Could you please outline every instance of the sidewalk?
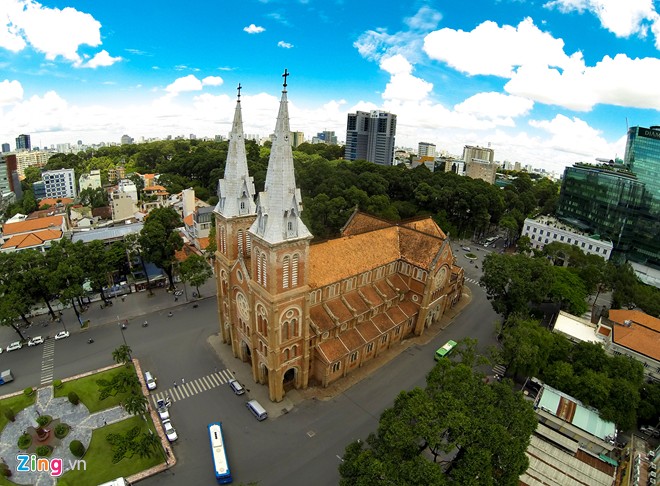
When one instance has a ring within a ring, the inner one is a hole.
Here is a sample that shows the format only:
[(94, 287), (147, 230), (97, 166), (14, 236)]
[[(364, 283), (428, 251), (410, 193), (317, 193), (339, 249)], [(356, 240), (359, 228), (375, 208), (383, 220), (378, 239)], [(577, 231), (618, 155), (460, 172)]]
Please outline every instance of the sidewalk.
[[(153, 289), (153, 295), (150, 296), (148, 291), (136, 292), (120, 297), (109, 299), (114, 305), (101, 308), (101, 301), (97, 294), (97, 300), (91, 302), (88, 306), (88, 310), (81, 314), (81, 319), (90, 321), (90, 328), (126, 320), (130, 321), (149, 313), (166, 310), (175, 307), (193, 303), (197, 299), (193, 298), (193, 293), (197, 290), (187, 285), (188, 303), (185, 292), (175, 300), (175, 296), (164, 288)], [(24, 336), (36, 336), (51, 337), (65, 328), (72, 333), (81, 332), (80, 325), (73, 309), (69, 307), (62, 311), (61, 322), (52, 322), (48, 314), (36, 316), (29, 319), (33, 324), (29, 329), (20, 329)], [(4, 347), (10, 343), (18, 340), (19, 336), (12, 327), (0, 326), (0, 346)], [(213, 276), (206, 284), (200, 287), (201, 299), (216, 297), (216, 282)], [(46, 320), (48, 324), (45, 328), (38, 323)], [(178, 284), (177, 288), (184, 290), (183, 284)]]
[(209, 337), (208, 342), (225, 365), (239, 382), (246, 388), (246, 399), (256, 399), (266, 410), (270, 418), (276, 418), (291, 411), (296, 405), (305, 400), (329, 400), (338, 395), (378, 370), (412, 346), (425, 345), (437, 336), (440, 332), (451, 324), (456, 317), (472, 301), (472, 294), (468, 287), (464, 286), (462, 298), (456, 306), (448, 310), (439, 322), (426, 329), (423, 335), (406, 339), (383, 352), (359, 368), (325, 388), (318, 386), (311, 386), (306, 389), (296, 389), (288, 391), (281, 402), (270, 402), (268, 386), (254, 383), (250, 364), (241, 361), (233, 356), (231, 345), (222, 343), (222, 339), (218, 333)]

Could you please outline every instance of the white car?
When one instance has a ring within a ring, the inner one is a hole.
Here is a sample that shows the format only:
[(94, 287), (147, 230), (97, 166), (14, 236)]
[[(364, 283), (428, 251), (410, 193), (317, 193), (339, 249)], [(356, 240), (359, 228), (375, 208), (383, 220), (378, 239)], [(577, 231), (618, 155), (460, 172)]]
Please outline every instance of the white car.
[(28, 341), (28, 346), (35, 346), (39, 344), (43, 344), (44, 342), (43, 337), (41, 336), (35, 336)]
[(176, 441), (178, 438), (176, 431), (172, 425), (170, 420), (168, 419), (167, 419), (162, 422), (167, 437), (170, 442)]
[(172, 403), (161, 399), (157, 401), (157, 410), (160, 417), (162, 421), (164, 421), (170, 418), (168, 410), (169, 404)]
[(55, 335), (54, 339), (57, 340), (63, 339), (69, 337), (70, 333), (67, 331), (60, 331)]
[(8, 352), (22, 348), (22, 343), (21, 345), (20, 341), (16, 341), (7, 346), (6, 351)]

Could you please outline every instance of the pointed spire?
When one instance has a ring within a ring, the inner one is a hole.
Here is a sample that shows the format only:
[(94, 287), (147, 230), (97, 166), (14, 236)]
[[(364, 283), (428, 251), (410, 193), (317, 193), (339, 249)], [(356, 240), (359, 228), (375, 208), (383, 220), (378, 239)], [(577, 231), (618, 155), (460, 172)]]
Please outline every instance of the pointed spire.
[(270, 155), (264, 191), (259, 194), (257, 206), (257, 218), (249, 230), (270, 243), (276, 243), (304, 238), (312, 238), (311, 234), (300, 218), (302, 210), (302, 198), (299, 190), (296, 186), (292, 151), (290, 140), (290, 132), (287, 93), (287, 78), (290, 74), (285, 69), (282, 95)]
[(240, 98), (241, 84), (237, 88), (238, 93), (232, 128), (229, 138), (229, 144), (224, 177), (218, 181), (218, 193), (219, 201), (214, 210), (228, 218), (233, 217), (255, 214), (256, 208), (254, 201), (255, 190), (253, 178), (249, 176), (243, 130), (242, 117)]

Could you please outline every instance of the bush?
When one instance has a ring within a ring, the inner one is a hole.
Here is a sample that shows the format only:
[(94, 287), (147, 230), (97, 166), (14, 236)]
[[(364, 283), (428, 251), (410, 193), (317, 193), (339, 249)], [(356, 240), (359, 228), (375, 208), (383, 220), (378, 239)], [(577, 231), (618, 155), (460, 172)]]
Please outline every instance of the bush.
[(13, 474), (6, 463), (0, 463), (0, 476), (9, 477)]
[(56, 438), (61, 439), (65, 437), (68, 433), (70, 429), (69, 425), (63, 423), (59, 423), (55, 428), (55, 432), (54, 430), (55, 436)]
[(48, 415), (41, 415), (36, 419), (37, 424), (41, 427), (43, 427), (47, 425), (52, 421), (52, 417)]
[(72, 454), (77, 457), (80, 458), (84, 455), (85, 451), (85, 449), (82, 443), (78, 440), (73, 440), (70, 444), (69, 448)]
[(7, 408), (5, 409), (4, 410), (4, 415), (9, 421), (14, 422), (15, 420), (15, 415), (12, 409), (11, 408)]
[(40, 457), (42, 457), (49, 456), (52, 450), (52, 446), (43, 445), (36, 448), (36, 454)]
[(78, 396), (75, 392), (72, 391), (68, 393), (68, 399), (72, 404), (77, 405), (78, 405), (80, 400)]
[(28, 449), (32, 442), (32, 437), (28, 434), (23, 434), (19, 437), (18, 442), (18, 448), (23, 450)]
[(58, 389), (62, 387), (62, 381), (59, 379), (53, 381), (53, 387), (56, 389)]
[(23, 390), (23, 392), (24, 394), (29, 397), (33, 395), (34, 394), (34, 390), (32, 387), (28, 387)]

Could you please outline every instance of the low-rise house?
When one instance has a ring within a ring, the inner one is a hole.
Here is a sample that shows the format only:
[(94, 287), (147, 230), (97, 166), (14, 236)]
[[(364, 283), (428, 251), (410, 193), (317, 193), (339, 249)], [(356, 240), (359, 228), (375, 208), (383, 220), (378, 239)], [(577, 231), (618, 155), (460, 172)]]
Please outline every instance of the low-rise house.
[(605, 348), (610, 354), (627, 356), (640, 362), (644, 367), (645, 375), (651, 380), (660, 381), (660, 320), (639, 310), (610, 309), (608, 318), (601, 318), (597, 330), (598, 335), (603, 340)]
[(19, 251), (27, 249), (35, 249), (40, 251), (44, 251), (52, 245), (53, 241), (57, 241), (61, 240), (64, 234), (68, 229), (67, 219), (65, 214), (54, 215), (31, 219), (24, 215), (16, 220), (10, 220), (3, 226), (1, 239), (2, 243), (0, 250), (7, 252)]

